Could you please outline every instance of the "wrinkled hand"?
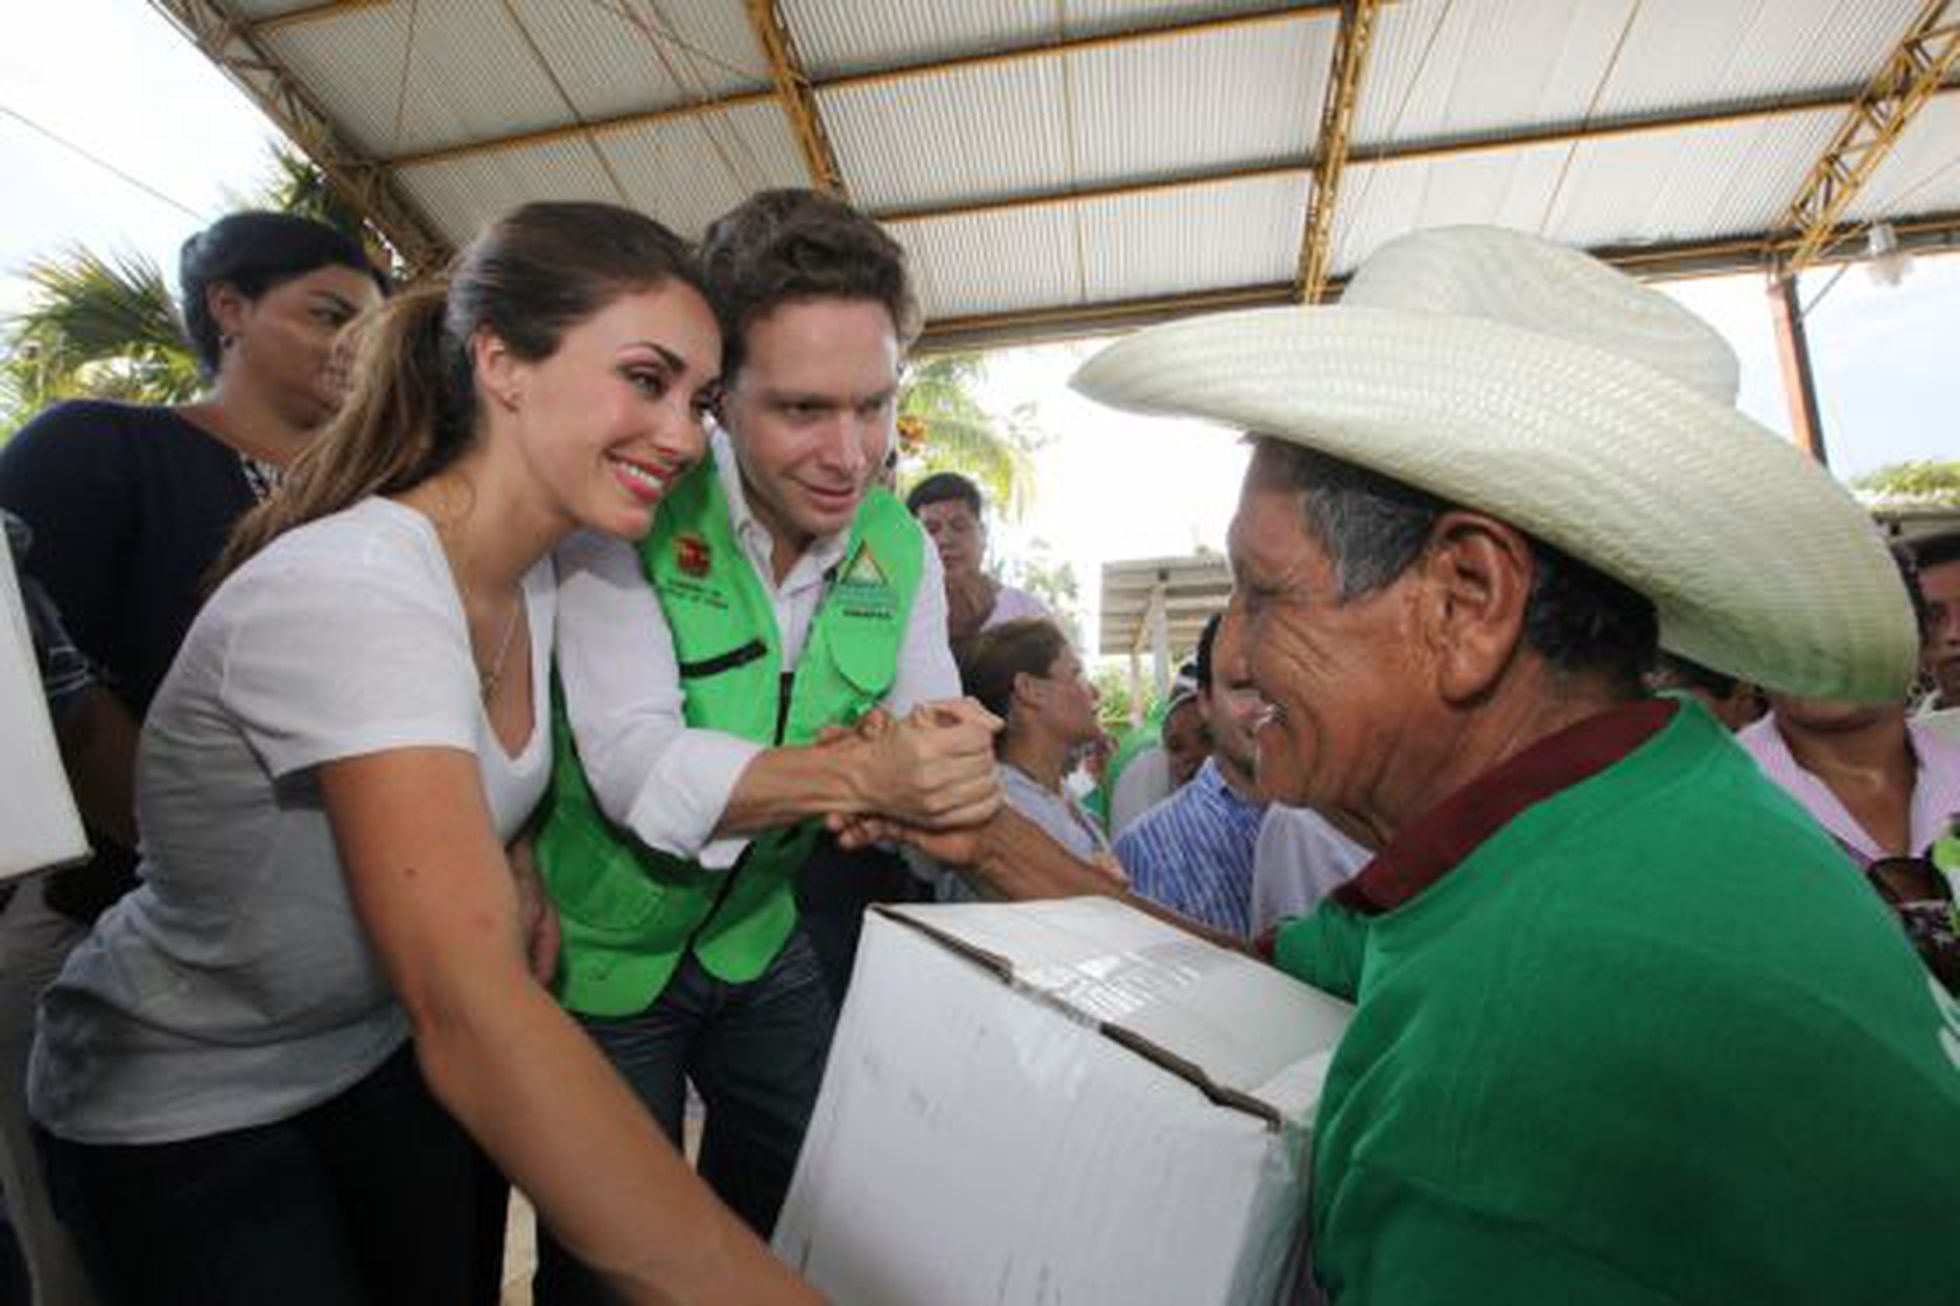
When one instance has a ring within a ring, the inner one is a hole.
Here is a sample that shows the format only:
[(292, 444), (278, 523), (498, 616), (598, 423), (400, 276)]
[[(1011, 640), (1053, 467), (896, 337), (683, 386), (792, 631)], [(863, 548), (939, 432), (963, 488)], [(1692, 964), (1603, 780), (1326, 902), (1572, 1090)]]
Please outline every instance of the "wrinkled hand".
[(954, 642), (976, 635), (992, 611), (998, 596), (998, 584), (983, 573), (976, 572), (962, 576), (947, 575), (946, 585), (948, 636)]
[(876, 815), (851, 816), (839, 814), (827, 818), (827, 825), (843, 849), (853, 851), (879, 843), (902, 843), (912, 846), (942, 865), (949, 867), (970, 867), (978, 863), (984, 838), (985, 823), (945, 829), (931, 829)]
[(531, 972), (540, 984), (549, 985), (555, 976), (561, 945), (560, 923), (538, 871), (531, 840), (521, 836), (508, 847), (507, 854), (517, 896), (519, 930)]
[(1114, 854), (1109, 852), (1096, 852), (1087, 859), (1089, 865), (1109, 879), (1116, 887), (1127, 888), (1130, 883), (1130, 878)]
[(858, 732), (866, 747), (859, 789), (864, 808), (899, 822), (936, 830), (978, 824), (998, 809), (1001, 800), (992, 741), (1003, 722), (972, 700), (949, 700), (920, 706), (900, 722), (867, 720)]

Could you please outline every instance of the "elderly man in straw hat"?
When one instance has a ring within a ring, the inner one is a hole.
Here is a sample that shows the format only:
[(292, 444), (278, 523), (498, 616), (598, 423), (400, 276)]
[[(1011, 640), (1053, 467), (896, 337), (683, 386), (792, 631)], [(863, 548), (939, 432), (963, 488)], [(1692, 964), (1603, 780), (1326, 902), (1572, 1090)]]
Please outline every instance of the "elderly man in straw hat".
[[(1383, 249), (1356, 273), (1339, 307), (1238, 314), (1159, 326), (1109, 347), (1075, 379), (1089, 395), (1133, 411), (1204, 416), (1254, 434), (1254, 450), (1229, 542), (1252, 679), (1268, 706), (1257, 733), (1260, 783), (1276, 800), (1316, 808), (1375, 856), (1331, 901), (1277, 933), (1277, 965), (1358, 1005), (1330, 1069), (1317, 1122), (1313, 1222), (1317, 1282), (1338, 1302), (1952, 1301), (1955, 1278), (1935, 1230), (1960, 1201), (1960, 1013), (1929, 979), (1881, 903), (1813, 822), (1769, 785), (1716, 721), (1691, 704), (1642, 697), (1639, 678), (1658, 640), (1703, 663), (1794, 694), (1884, 700), (1904, 692), (1915, 658), (1910, 611), (1892, 566), (1851, 500), (1782, 441), (1735, 413), (1733, 357), (1709, 328), (1662, 296), (1581, 255), (1512, 232), (1464, 228), (1416, 234)], [(1005, 813), (973, 837), (916, 839), (1007, 897), (1115, 892)]]

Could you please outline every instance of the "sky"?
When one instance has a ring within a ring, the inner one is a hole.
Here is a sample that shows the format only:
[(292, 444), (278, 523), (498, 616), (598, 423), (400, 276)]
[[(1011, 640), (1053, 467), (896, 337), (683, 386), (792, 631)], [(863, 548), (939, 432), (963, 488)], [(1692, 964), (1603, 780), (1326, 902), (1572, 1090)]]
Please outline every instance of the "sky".
[[(277, 131), (145, 0), (64, 0), (54, 5), (9, 0), (0, 14), (0, 175), (8, 179), (0, 214), (0, 314), (20, 307), (28, 289), (16, 274), (29, 263), (82, 242), (100, 251), (146, 254), (174, 281), (175, 251), (186, 237), (264, 184)], [(996, 553), (1023, 553), (1044, 545), (1050, 558), (1072, 562), (1090, 606), (1102, 562), (1221, 549), (1245, 455), (1230, 434), (1191, 423), (1116, 415), (1067, 390), (1066, 377), (1096, 346), (1086, 341), (1000, 352), (991, 357), (981, 397), (1001, 412), (1029, 402), (1051, 440), (1037, 459), (1038, 492), (1025, 520), (995, 530)], [(1832, 470), (1848, 478), (1900, 460), (1960, 458), (1952, 380), (1960, 343), (1960, 255), (1917, 258), (1899, 287), (1876, 286), (1861, 267), (1806, 274), (1800, 285)], [(1742, 363), (1741, 408), (1782, 435), (1790, 431), (1763, 280), (1745, 276), (1678, 283), (1662, 287), (1713, 323), (1734, 346)], [(1083, 611), (1084, 630), (1094, 630), (1092, 609)]]

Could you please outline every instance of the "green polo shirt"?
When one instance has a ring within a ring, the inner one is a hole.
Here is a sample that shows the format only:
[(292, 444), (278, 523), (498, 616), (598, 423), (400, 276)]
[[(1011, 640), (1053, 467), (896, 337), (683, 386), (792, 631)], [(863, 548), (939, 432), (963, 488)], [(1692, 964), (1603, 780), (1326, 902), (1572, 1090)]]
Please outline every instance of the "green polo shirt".
[(1275, 960), (1289, 973), (1358, 1003), (1331, 1067), (1316, 1126), (1313, 1213), (1316, 1277), (1337, 1301), (1372, 1303), (1960, 1302), (1960, 1273), (1947, 1229), (1960, 1207), (1960, 1012), (1930, 979), (1884, 906), (1813, 823), (1702, 710), (1652, 701), (1600, 715), (1537, 745), (1462, 790), (1404, 832), (1333, 901), (1279, 933)]

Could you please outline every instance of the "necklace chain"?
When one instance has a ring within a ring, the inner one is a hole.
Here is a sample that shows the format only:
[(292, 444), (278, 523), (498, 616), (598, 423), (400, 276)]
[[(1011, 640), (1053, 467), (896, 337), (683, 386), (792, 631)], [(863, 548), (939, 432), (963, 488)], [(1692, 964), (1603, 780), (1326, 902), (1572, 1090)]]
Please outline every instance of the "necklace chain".
[(494, 696), (502, 677), (519, 619), (523, 611), (524, 599), (521, 590), (507, 621), (492, 663), (488, 669), (479, 668), (480, 693), (483, 702), (487, 707)]

